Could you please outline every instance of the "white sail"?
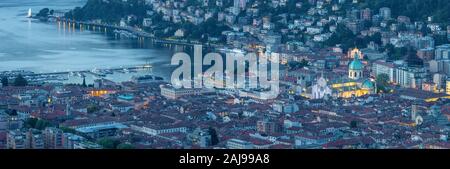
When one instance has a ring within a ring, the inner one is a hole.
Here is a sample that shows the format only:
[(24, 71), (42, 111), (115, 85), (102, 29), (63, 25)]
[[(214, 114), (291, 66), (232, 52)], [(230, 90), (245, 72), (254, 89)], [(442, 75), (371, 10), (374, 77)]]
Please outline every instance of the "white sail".
[(32, 17), (32, 10), (31, 7), (28, 11), (28, 13), (27, 17), (30, 18)]

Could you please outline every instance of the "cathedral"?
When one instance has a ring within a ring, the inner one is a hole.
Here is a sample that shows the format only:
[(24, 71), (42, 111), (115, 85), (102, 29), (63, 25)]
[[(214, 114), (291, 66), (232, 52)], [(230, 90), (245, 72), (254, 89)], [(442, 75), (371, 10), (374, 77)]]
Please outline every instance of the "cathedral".
[(317, 81), (317, 83), (316, 84), (312, 86), (312, 91), (311, 98), (314, 99), (320, 99), (325, 97), (326, 96), (330, 96), (332, 95), (332, 91), (330, 87), (328, 85), (327, 87), (327, 82), (325, 78), (322, 75)]
[(326, 96), (330, 96), (338, 98), (345, 98), (358, 97), (370, 94), (374, 94), (376, 91), (376, 86), (374, 82), (370, 79), (364, 77), (364, 65), (361, 60), (361, 56), (357, 49), (355, 49), (351, 56), (353, 59), (348, 67), (348, 77), (340, 77), (332, 79), (326, 79), (322, 76), (318, 78), (314, 85), (311, 88), (309, 98), (314, 99), (321, 99)]

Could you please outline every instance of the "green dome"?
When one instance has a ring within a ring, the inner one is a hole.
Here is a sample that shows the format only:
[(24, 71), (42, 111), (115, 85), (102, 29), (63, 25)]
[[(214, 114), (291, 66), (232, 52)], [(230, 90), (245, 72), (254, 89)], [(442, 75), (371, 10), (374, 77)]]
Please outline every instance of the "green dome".
[(349, 69), (352, 70), (362, 70), (364, 66), (364, 64), (359, 60), (358, 56), (355, 56), (354, 60), (349, 64)]
[(361, 88), (366, 89), (373, 89), (374, 87), (374, 83), (368, 79), (366, 80), (362, 83)]

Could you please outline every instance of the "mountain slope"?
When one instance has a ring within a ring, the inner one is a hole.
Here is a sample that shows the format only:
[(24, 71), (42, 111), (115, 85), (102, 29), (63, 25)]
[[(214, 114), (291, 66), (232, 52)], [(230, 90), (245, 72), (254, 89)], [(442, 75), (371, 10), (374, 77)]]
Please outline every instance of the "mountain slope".
[(448, 0), (366, 0), (360, 4), (364, 7), (368, 7), (374, 10), (377, 10), (382, 7), (387, 7), (391, 8), (393, 17), (396, 17), (402, 15), (407, 16), (414, 20), (414, 21), (425, 20), (429, 17), (433, 17), (434, 21), (444, 23), (450, 23), (450, 4)]

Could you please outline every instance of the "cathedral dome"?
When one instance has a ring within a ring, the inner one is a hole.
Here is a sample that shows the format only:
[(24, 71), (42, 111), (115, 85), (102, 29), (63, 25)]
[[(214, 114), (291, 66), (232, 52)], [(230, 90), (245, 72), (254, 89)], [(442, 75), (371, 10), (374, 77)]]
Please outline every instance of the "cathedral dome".
[(362, 70), (364, 66), (364, 64), (360, 61), (358, 57), (355, 57), (353, 61), (350, 63), (349, 68), (351, 70)]
[(374, 83), (368, 79), (364, 81), (361, 86), (362, 89), (370, 89), (370, 90), (374, 89)]

